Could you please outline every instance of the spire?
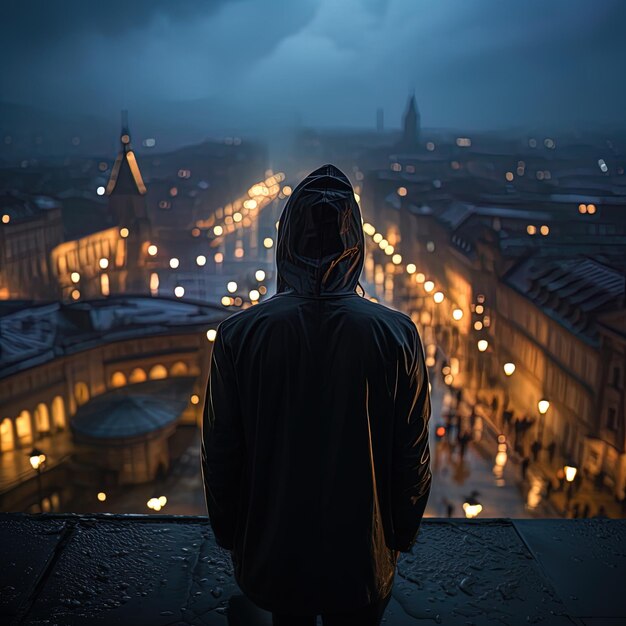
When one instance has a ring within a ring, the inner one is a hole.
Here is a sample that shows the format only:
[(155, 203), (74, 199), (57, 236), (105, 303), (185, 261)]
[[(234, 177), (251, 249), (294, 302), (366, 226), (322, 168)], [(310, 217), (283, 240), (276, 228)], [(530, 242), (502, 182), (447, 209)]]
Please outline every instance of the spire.
[(135, 156), (130, 145), (130, 134), (128, 122), (128, 114), (127, 110), (122, 110), (122, 122), (120, 138), (121, 144), (121, 148), (112, 169), (111, 174), (106, 190), (107, 196), (114, 193), (128, 195), (142, 195), (146, 193), (146, 188)]
[(403, 120), (403, 135), (401, 143), (402, 147), (406, 150), (417, 149), (421, 120), (414, 93), (412, 93), (409, 98), (407, 108)]

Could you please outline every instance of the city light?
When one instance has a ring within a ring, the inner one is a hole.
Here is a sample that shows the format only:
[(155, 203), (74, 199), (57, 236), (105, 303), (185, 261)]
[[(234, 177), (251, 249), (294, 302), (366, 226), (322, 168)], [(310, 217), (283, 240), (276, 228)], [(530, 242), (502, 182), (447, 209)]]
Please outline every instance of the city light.
[(375, 232), (372, 238), (374, 242), (375, 243), (379, 244), (383, 239), (383, 235), (381, 233), (377, 232)]
[(150, 283), (149, 285), (151, 293), (153, 296), (158, 295), (159, 282), (159, 278), (157, 273), (151, 273), (150, 278)]
[(72, 282), (76, 284), (77, 283), (80, 281), (80, 275), (79, 273), (74, 271), (70, 274), (70, 278)]
[(374, 226), (368, 223), (364, 223), (362, 227), (365, 233), (371, 236), (376, 232)]
[(200, 401), (200, 399), (198, 395), (196, 394), (192, 394), (190, 400), (193, 405), (198, 405)]
[(393, 253), (394, 251), (394, 247), (390, 244), (389, 244), (385, 247), (384, 252), (388, 255), (394, 254)]
[(473, 323), (474, 330), (478, 331), (482, 330), (483, 326), (483, 322), (480, 321), (480, 320), (478, 320)]
[(401, 197), (405, 197), (407, 194), (408, 193), (406, 187), (405, 187), (402, 186), (397, 189), (397, 194)]
[(484, 313), (484, 307), (482, 304), (478, 304), (477, 306), (476, 304), (475, 310), (476, 314), (481, 315)]
[(73, 300), (79, 300), (81, 295), (79, 289), (75, 289), (71, 291), (71, 296)]
[(424, 290), (428, 293), (432, 292), (434, 290), (435, 286), (434, 282), (430, 280), (429, 280), (425, 282), (424, 283)]
[(96, 191), (97, 195), (101, 196), (104, 195), (106, 190), (104, 186), (99, 186)]
[(392, 257), (392, 262), (396, 265), (400, 264), (402, 260), (402, 256), (401, 255), (396, 253)]
[(533, 235), (535, 235), (537, 230), (535, 225), (528, 225), (527, 228), (527, 233), (532, 236)]
[(452, 313), (452, 316), (455, 321), (459, 321), (463, 318), (463, 313), (462, 309), (458, 308), (455, 308)]
[(503, 365), (503, 369), (506, 376), (510, 376), (514, 373), (516, 368), (515, 364), (511, 362), (508, 362)]
[(488, 346), (489, 345), (487, 340), (483, 339), (482, 339), (477, 342), (478, 351), (479, 350), (480, 352), (484, 352), (487, 350)]
[(109, 265), (109, 260), (106, 258), (100, 258), (99, 261), (99, 267), (104, 270), (105, 269), (107, 269)]
[(550, 231), (549, 226), (545, 225), (542, 225), (540, 228), (540, 232), (543, 236), (547, 236), (548, 235)]
[(549, 409), (550, 405), (549, 401), (545, 399), (541, 399), (537, 404), (538, 410), (541, 415), (545, 415)]
[(224, 233), (223, 228), (221, 225), (216, 225), (213, 229), (213, 231), (214, 235), (219, 236), (220, 236)]
[(31, 465), (34, 470), (39, 470), (46, 460), (46, 455), (40, 450), (34, 447), (30, 454), (29, 459)]
[(2, 223), (7, 224), (9, 223), (11, 218), (9, 214), (3, 214), (2, 217)]
[(217, 252), (214, 256), (214, 261), (219, 264), (223, 262), (223, 253), (219, 252)]
[(255, 289), (251, 289), (249, 293), (249, 297), (251, 301), (255, 301), (259, 299), (260, 295), (259, 291)]
[(149, 245), (147, 250), (149, 255), (152, 256), (156, 256), (158, 252), (158, 249), (156, 245), (154, 244), (150, 244), (152, 245)]
[(416, 271), (416, 265), (412, 263), (408, 263), (406, 267), (406, 270), (408, 274), (414, 274)]
[(263, 242), (265, 248), (269, 249), (270, 247), (271, 249), (274, 244), (274, 242), (272, 238), (270, 237), (266, 237)]
[(285, 196), (287, 196), (291, 195), (292, 191), (292, 189), (291, 187), (286, 185), (286, 186), (283, 187), (282, 192)]
[(207, 261), (206, 256), (202, 255), (198, 255), (196, 258), (196, 264), (201, 267), (205, 265)]
[(231, 297), (227, 296), (223, 296), (221, 299), (221, 302), (223, 306), (229, 306), (231, 303)]
[(577, 469), (575, 466), (569, 465), (565, 465), (564, 468), (565, 476), (567, 481), (571, 483), (574, 480), (577, 473)]
[(415, 279), (418, 284), (422, 284), (424, 283), (426, 279), (425, 274), (424, 274), (420, 272), (415, 275)]
[(184, 287), (180, 286), (176, 286), (174, 290), (174, 293), (176, 297), (180, 298), (184, 296), (185, 291)]
[(127, 238), (129, 235), (129, 229), (125, 227), (122, 227), (119, 232), (121, 237), (123, 238)]
[(255, 272), (255, 279), (260, 282), (264, 280), (266, 276), (265, 271), (261, 269), (260, 269)]
[(463, 503), (463, 508), (467, 519), (469, 519), (477, 517), (483, 508), (481, 504), (472, 500), (472, 501)]
[(216, 336), (217, 332), (216, 329), (209, 329), (206, 334), (208, 341), (212, 342), (215, 341)]
[(155, 511), (160, 511), (167, 503), (167, 499), (166, 496), (154, 497), (147, 501), (147, 507)]
[(102, 502), (106, 501), (107, 497), (107, 496), (105, 492), (99, 492), (97, 495), (97, 499), (101, 502)]
[(231, 281), (227, 283), (227, 289), (230, 293), (234, 293), (236, 291), (238, 286), (236, 282), (235, 281)]
[(179, 259), (174, 257), (170, 259), (169, 264), (170, 268), (175, 269), (176, 269), (179, 267), (180, 263)]
[(434, 293), (433, 298), (434, 302), (438, 304), (442, 303), (445, 297), (443, 293), (444, 292), (439, 291)]

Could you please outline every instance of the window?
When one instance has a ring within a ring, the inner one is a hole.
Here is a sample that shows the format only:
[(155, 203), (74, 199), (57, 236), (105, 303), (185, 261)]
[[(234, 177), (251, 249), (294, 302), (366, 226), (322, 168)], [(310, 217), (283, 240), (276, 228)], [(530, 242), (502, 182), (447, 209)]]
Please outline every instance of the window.
[(607, 413), (607, 428), (613, 430), (617, 430), (617, 412), (615, 407), (609, 407)]

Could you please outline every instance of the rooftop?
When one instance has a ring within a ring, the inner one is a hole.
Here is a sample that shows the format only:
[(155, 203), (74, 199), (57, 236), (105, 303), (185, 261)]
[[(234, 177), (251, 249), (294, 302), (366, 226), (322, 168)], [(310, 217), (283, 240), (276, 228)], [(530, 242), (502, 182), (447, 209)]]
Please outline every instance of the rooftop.
[(174, 332), (187, 332), (191, 329), (215, 326), (230, 313), (221, 306), (208, 303), (196, 303), (163, 297), (121, 296), (112, 296), (106, 299), (70, 303), (50, 302), (37, 304), (31, 303), (19, 308), (9, 301), (0, 303), (0, 379), (4, 377), (65, 355), (79, 352), (105, 343)]
[[(36, 515), (1, 513), (0, 518), (0, 545), (4, 566), (0, 571), (0, 617), (4, 623), (49, 624), (184, 625), (271, 625), (271, 616), (245, 601), (234, 579), (229, 553), (216, 545), (206, 517), (123, 515)], [(626, 623), (626, 596), (623, 592), (623, 577), (626, 564), (626, 520), (611, 519), (525, 520), (499, 519), (476, 520), (424, 518), (413, 552), (399, 558), (392, 599), (385, 614), (385, 626), (401, 626), (414, 624), (489, 625), (545, 624), (550, 625), (615, 626)]]

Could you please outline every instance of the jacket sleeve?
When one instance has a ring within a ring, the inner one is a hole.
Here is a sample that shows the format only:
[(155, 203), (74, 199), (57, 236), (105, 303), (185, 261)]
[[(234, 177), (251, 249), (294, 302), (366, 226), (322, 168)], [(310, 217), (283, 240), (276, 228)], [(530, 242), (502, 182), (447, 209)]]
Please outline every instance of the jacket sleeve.
[(233, 361), (223, 341), (222, 332), (219, 325), (213, 347), (203, 414), (201, 448), (201, 462), (207, 510), (217, 544), (225, 549), (232, 550), (237, 519), (244, 465), (244, 441), (239, 399)]
[(412, 326), (411, 341), (412, 345), (406, 347), (404, 362), (400, 364), (397, 385), (394, 419), (394, 435), (392, 493), (392, 512), (394, 545), (390, 548), (408, 553), (414, 545), (429, 496), (432, 482), (432, 473), (430, 467), (429, 426), (431, 408), (428, 373), (426, 368), (422, 344), (416, 328)]

